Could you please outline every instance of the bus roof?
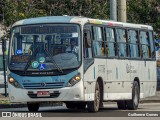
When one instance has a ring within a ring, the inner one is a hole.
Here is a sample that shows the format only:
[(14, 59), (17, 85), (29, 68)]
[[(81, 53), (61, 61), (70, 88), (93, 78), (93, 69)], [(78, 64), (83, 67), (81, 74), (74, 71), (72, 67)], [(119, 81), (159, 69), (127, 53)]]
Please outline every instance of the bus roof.
[(20, 25), (26, 25), (37, 24), (54, 23), (78, 23), (84, 25), (86, 23), (96, 24), (100, 24), (110, 26), (125, 27), (129, 28), (133, 28), (146, 29), (153, 30), (152, 26), (140, 24), (127, 23), (119, 22), (112, 21), (108, 20), (104, 20), (96, 19), (89, 18), (78, 16), (45, 16), (47, 17), (42, 17), (32, 18), (21, 20), (15, 23), (12, 27)]

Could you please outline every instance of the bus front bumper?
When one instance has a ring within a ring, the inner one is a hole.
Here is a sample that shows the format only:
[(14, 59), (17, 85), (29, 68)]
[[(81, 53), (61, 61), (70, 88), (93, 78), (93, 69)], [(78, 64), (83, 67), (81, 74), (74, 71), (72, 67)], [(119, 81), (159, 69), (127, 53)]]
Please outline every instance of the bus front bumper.
[[(34, 102), (40, 102), (57, 101), (84, 101), (84, 93), (83, 82), (82, 80), (75, 85), (71, 87), (66, 87), (58, 89), (27, 89), (15, 88), (13, 85), (9, 84), (9, 98), (11, 102), (15, 103), (19, 103)], [(48, 96), (37, 96), (37, 94), (39, 91), (41, 92), (45, 91), (43, 92), (49, 91), (50, 95)]]

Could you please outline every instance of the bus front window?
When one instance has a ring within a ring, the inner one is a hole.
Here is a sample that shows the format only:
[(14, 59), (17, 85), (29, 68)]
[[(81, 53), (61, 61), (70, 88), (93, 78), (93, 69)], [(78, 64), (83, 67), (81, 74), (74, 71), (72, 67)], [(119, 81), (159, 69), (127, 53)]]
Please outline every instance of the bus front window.
[(35, 25), (25, 26), (15, 27), (13, 28), (12, 33), (10, 51), (9, 68), (13, 71), (15, 70), (28, 72), (26, 71), (49, 71), (58, 70), (62, 72), (62, 70), (70, 69), (79, 67), (80, 63), (81, 63), (80, 44), (80, 30), (78, 25), (72, 24), (62, 25), (58, 24), (60, 25)]

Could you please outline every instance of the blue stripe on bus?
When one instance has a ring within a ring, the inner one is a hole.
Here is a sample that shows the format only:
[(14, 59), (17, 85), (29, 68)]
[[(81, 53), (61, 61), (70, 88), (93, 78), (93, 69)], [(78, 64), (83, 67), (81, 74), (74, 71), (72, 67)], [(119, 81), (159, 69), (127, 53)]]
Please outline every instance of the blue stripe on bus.
[(96, 70), (95, 72), (95, 66), (94, 69), (94, 80), (95, 78), (95, 74)]
[(150, 80), (150, 69), (148, 69), (148, 80)]
[(62, 23), (66, 22), (64, 23), (69, 22), (70, 22), (71, 19), (75, 17), (71, 16), (55, 16), (57, 17), (53, 16), (49, 16), (45, 17), (41, 17), (28, 19), (25, 19), (23, 23), (25, 25), (26, 24), (30, 24), (45, 23), (54, 23), (55, 22), (60, 23), (64, 22)]
[(116, 66), (116, 78), (118, 81), (118, 68)]

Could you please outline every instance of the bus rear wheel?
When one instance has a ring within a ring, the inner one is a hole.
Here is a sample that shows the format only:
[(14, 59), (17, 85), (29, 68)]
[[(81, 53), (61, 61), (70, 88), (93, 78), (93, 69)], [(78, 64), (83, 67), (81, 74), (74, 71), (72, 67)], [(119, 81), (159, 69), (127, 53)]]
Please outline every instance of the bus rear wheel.
[(94, 98), (95, 96), (94, 101), (91, 101), (87, 102), (88, 111), (91, 112), (97, 112), (99, 110), (100, 104), (100, 87), (98, 82), (96, 82), (95, 90), (95, 94)]
[(28, 110), (31, 112), (37, 112), (39, 109), (39, 103), (27, 103)]
[(137, 81), (134, 81), (132, 91), (132, 99), (125, 102), (127, 102), (127, 108), (130, 110), (136, 110), (138, 107), (140, 96), (140, 89)]

